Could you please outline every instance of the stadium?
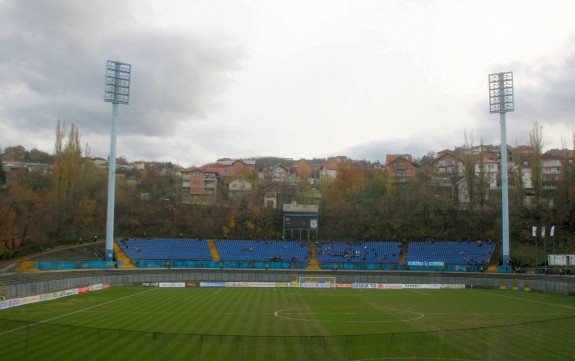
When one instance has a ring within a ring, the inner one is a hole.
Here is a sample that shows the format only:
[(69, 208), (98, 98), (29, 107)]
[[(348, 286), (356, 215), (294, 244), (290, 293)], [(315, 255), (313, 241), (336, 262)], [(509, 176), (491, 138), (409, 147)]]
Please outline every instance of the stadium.
[(5, 297), (0, 310), (0, 347), (3, 360), (99, 360), (103, 359), (142, 360), (557, 360), (572, 358), (571, 336), (575, 321), (575, 285), (569, 274), (498, 273), (498, 246), (489, 242), (317, 242), (241, 240), (164, 239), (118, 239), (114, 242), (115, 262), (103, 261), (104, 244), (99, 242), (45, 253), (18, 264), (16, 269), (0, 274), (0, 290)]

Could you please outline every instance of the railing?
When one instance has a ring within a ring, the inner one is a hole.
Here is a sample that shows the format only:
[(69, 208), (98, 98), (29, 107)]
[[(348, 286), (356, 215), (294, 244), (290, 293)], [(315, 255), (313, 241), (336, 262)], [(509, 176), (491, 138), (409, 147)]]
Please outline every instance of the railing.
[(521, 274), (472, 274), (443, 272), (361, 271), (330, 270), (312, 271), (301, 269), (250, 269), (218, 269), (170, 270), (166, 269), (156, 270), (122, 270), (118, 269), (60, 272), (56, 271), (31, 274), (16, 274), (0, 277), (0, 289), (5, 288), (7, 298), (17, 298), (97, 284), (110, 284), (112, 287), (138, 285), (145, 282), (282, 282), (290, 282), (293, 276), (335, 276), (338, 283), (390, 283), (413, 284), (464, 284), (470, 288), (506, 289), (524, 289), (534, 291), (571, 295), (575, 295), (575, 279), (570, 276), (545, 276)]
[[(548, 355), (547, 359), (566, 360), (573, 357), (571, 339), (565, 333), (573, 323), (572, 317), (534, 323), (439, 331), (358, 335), (320, 336), (262, 336), (190, 334), (136, 331), (39, 323), (28, 323), (10, 320), (0, 320), (2, 336), (0, 343), (4, 360), (77, 360), (88, 361), (112, 358), (138, 360), (253, 360), (299, 361), (317, 360), (526, 360), (537, 355)], [(524, 336), (533, 334), (536, 329), (537, 340)]]

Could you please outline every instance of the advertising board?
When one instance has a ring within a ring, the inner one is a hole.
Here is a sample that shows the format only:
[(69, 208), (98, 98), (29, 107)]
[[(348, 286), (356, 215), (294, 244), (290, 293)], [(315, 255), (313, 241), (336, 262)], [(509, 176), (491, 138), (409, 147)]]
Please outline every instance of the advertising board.
[(184, 282), (160, 282), (159, 285), (160, 288), (184, 288), (186, 287), (186, 283)]
[[(351, 288), (358, 289), (464, 289), (466, 285), (462, 284), (397, 284), (375, 283), (353, 283)], [(339, 287), (339, 283), (336, 287), (338, 288), (342, 288), (344, 287)]]
[(271, 288), (276, 287), (276, 283), (274, 282), (227, 282), (225, 287), (237, 288), (238, 287), (251, 287), (249, 288), (258, 287)]
[(226, 282), (200, 282), (200, 287), (226, 287)]
[(445, 265), (446, 264), (442, 261), (408, 261), (408, 266), (437, 266), (441, 267)]

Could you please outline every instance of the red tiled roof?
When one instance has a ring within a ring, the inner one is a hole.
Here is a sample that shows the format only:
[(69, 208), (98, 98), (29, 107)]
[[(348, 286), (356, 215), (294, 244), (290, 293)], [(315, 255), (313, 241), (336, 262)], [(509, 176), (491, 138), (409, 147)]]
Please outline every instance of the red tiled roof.
[(412, 162), (412, 158), (411, 154), (388, 154), (386, 157), (386, 164), (393, 162), (397, 159), (399, 158), (403, 158), (411, 162)]

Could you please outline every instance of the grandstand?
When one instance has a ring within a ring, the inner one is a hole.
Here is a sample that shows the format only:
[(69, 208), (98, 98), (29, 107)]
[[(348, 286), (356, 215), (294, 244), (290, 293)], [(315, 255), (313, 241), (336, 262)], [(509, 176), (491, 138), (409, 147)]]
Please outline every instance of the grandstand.
[(470, 271), (491, 270), (495, 272), (498, 259), (494, 254), (497, 243), (484, 241), (464, 242), (459, 241), (349, 242), (321, 242), (265, 240), (214, 240), (170, 238), (132, 239), (124, 238), (115, 240), (116, 262), (104, 262), (104, 244), (97, 243), (79, 246), (54, 253), (39, 255), (26, 263), (22, 262), (18, 270), (27, 271), (84, 268), (227, 268), (250, 268), (356, 270), (378, 270), (382, 271), (405, 270), (423, 270)]
[(408, 256), (407, 254), (408, 265), (430, 265), (437, 264), (472, 265), (485, 265), (489, 264), (493, 255), (496, 245), (492, 242), (474, 241), (476, 242), (458, 242), (454, 241), (432, 242), (410, 242)]

